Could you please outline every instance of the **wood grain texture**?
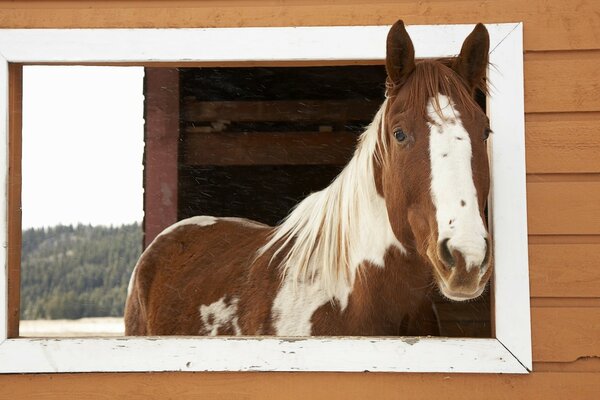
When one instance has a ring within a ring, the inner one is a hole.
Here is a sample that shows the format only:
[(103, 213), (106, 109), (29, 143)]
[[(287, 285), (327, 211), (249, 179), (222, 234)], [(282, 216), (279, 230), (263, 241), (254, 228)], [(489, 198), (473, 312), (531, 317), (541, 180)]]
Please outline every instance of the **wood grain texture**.
[(381, 103), (368, 102), (360, 100), (301, 100), (297, 101), (285, 100), (275, 101), (184, 101), (182, 112), (182, 117), (185, 121), (202, 122), (224, 121), (239, 122), (271, 121), (318, 122), (359, 121), (371, 121), (379, 108)]
[(524, 72), (525, 80), (525, 109), (526, 113), (545, 112), (585, 112), (600, 111), (600, 51), (576, 51), (578, 52), (544, 53), (525, 54)]
[(600, 270), (598, 260), (600, 260), (600, 244), (529, 244), (530, 283), (531, 297), (600, 297)]
[(561, 113), (559, 114), (532, 114), (526, 115), (526, 151), (527, 173), (600, 173), (600, 113)]
[(600, 234), (600, 181), (586, 181), (582, 182), (574, 181), (561, 182), (553, 181), (546, 182), (542, 181), (533, 182), (529, 181), (527, 185), (528, 217), (528, 227), (530, 235), (595, 235)]
[(240, 0), (184, 1), (159, 1), (145, 2), (131, 0), (127, 1), (34, 1), (20, 2), (0, 1), (0, 26), (14, 28), (142, 27), (146, 28), (169, 27), (179, 28), (247, 26), (312, 26), (335, 25), (374, 25), (391, 24), (401, 17), (408, 24), (432, 24), (524, 22), (525, 50), (540, 50), (600, 49), (600, 3), (594, 0), (571, 1), (551, 0), (507, 0), (499, 1), (471, 0), (426, 2), (415, 0), (405, 0), (394, 2), (387, 0), (349, 0), (324, 2), (316, 0), (292, 1), (261, 0), (247, 1)]
[(600, 373), (600, 358), (581, 358), (572, 362), (535, 362), (533, 365), (533, 370), (537, 372), (593, 372)]
[(600, 308), (594, 307), (533, 307), (531, 311), (533, 356), (534, 361), (561, 362), (570, 362), (581, 358), (600, 357)]
[(536, 373), (528, 375), (421, 374), (367, 373), (154, 373), (109, 374), (10, 375), (0, 376), (1, 393), (8, 394), (11, 400), (42, 398), (47, 400), (94, 399), (114, 399), (125, 398), (130, 400), (169, 399), (185, 400), (190, 399), (296, 399), (329, 400), (378, 399), (383, 400), (404, 398), (412, 400), (442, 398), (449, 400), (483, 399), (490, 400), (524, 399), (535, 400), (570, 399), (595, 399), (600, 391), (600, 373)]
[(144, 247), (148, 246), (157, 235), (164, 229), (177, 221), (178, 181), (179, 127), (179, 71), (175, 68), (146, 68), (144, 82), (144, 115), (145, 119), (144, 132), (145, 147), (144, 152), (144, 206), (145, 214), (143, 223), (144, 237)]
[[(203, 133), (187, 134), (184, 139), (183, 150), (183, 160), (186, 165), (321, 165), (329, 164), (338, 165), (345, 165), (352, 156), (357, 136), (347, 132), (324, 133), (310, 132), (287, 132), (283, 133), (265, 132), (256, 133)], [(324, 146), (330, 150), (323, 152)]]
[(22, 173), (21, 163), (22, 151), (22, 99), (23, 69), (21, 65), (11, 64), (9, 68), (9, 113), (8, 168), (9, 172), (8, 177), (8, 258), (7, 262), (8, 274), (8, 312), (7, 337), (18, 337), (19, 333), (20, 307), (20, 273), (22, 238), (21, 231), (22, 222), (21, 203)]

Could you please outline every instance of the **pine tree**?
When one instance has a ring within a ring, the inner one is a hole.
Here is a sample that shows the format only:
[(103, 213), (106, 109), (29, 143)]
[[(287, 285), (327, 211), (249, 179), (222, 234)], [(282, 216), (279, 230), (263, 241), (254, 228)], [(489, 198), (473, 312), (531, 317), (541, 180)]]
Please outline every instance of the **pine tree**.
[(72, 319), (88, 317), (122, 316), (129, 278), (142, 249), (142, 231), (140, 223), (136, 223), (117, 227), (93, 226), (88, 225), (66, 226), (62, 225), (46, 228), (34, 228), (23, 231), (22, 244), (21, 279), (21, 319)]

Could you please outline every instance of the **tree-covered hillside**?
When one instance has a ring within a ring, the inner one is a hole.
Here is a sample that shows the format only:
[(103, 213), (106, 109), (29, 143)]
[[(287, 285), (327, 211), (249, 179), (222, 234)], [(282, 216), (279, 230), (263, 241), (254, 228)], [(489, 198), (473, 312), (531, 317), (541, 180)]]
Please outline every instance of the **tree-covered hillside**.
[(142, 230), (139, 223), (117, 227), (93, 226), (86, 225), (68, 226), (61, 225), (50, 228), (30, 229), (23, 231), (21, 273), (21, 319), (73, 319), (85, 317), (122, 316), (130, 274), (142, 250)]

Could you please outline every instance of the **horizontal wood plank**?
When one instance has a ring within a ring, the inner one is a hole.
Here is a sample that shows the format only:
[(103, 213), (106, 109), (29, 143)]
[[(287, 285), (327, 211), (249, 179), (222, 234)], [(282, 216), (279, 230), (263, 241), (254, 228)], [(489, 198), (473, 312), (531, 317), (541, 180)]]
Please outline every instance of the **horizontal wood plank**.
[(184, 102), (182, 113), (182, 117), (185, 121), (200, 122), (226, 121), (237, 122), (283, 121), (299, 122), (304, 121), (315, 122), (361, 121), (371, 121), (380, 106), (380, 103), (371, 103), (359, 100), (313, 100), (283, 101), (192, 101)]
[(532, 325), (532, 331), (533, 361), (559, 362), (571, 362), (580, 358), (595, 357), (600, 357), (600, 308), (590, 307), (532, 307), (531, 311)]
[(213, 165), (217, 166), (236, 165), (322, 165), (328, 164), (343, 165), (348, 162), (353, 153), (357, 136), (347, 132), (320, 133), (314, 132), (303, 133), (297, 132), (276, 133), (270, 132), (262, 133), (202, 133), (186, 134), (184, 141), (184, 164), (189, 165)]
[(402, 398), (459, 400), (480, 399), (492, 400), (521, 399), (535, 400), (570, 399), (595, 399), (600, 391), (600, 373), (581, 372), (571, 373), (534, 373), (527, 375), (458, 374), (403, 374), (381, 373), (157, 373), (108, 374), (8, 375), (0, 376), (1, 393), (10, 394), (11, 400), (42, 398), (49, 400), (84, 399), (89, 400), (126, 398), (130, 400), (167, 399), (183, 400), (204, 398), (209, 399), (299, 399), (328, 400), (377, 399), (381, 400)]
[(524, 22), (524, 45), (526, 50), (600, 49), (600, 2), (591, 0), (585, 1), (540, 0), (507, 0), (491, 2), (483, 0), (425, 2), (414, 0), (403, 0), (399, 2), (351, 0), (336, 3), (313, 0), (296, 1), (283, 3), (271, 0), (238, 1), (226, 0), (201, 2), (177, 1), (147, 2), (131, 1), (99, 1), (86, 2), (64, 1), (0, 2), (0, 26), (10, 28), (69, 28), (98, 27), (126, 28), (130, 27), (151, 28), (167, 27), (178, 28), (249, 26), (313, 26), (336, 25), (372, 25), (391, 24), (400, 17), (408, 24), (431, 24)]
[(525, 81), (525, 109), (526, 113), (549, 112), (583, 112), (600, 111), (600, 51), (592, 51), (590, 52), (537, 53), (525, 55), (524, 71)]
[(600, 234), (600, 181), (588, 181), (580, 182), (576, 181), (560, 182), (555, 181), (543, 182), (543, 174), (538, 182), (527, 182), (528, 220), (528, 229), (530, 235), (595, 235)]
[(560, 114), (534, 114), (526, 115), (526, 149), (527, 173), (600, 173), (600, 113), (588, 113), (566, 114)]
[(566, 363), (564, 362), (537, 362), (533, 363), (533, 370), (537, 372), (593, 372), (600, 373), (600, 358), (582, 358), (575, 361)]
[(600, 244), (529, 244), (530, 283), (531, 297), (600, 297), (600, 270), (599, 266), (600, 254)]

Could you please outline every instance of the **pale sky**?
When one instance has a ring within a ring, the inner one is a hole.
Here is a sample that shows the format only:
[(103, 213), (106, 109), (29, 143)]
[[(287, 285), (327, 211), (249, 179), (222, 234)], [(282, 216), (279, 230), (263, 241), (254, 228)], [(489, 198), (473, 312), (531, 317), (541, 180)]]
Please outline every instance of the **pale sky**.
[(97, 225), (114, 225), (142, 220), (143, 212), (142, 158), (143, 150), (143, 67), (133, 67), (25, 66), (23, 73), (23, 187), (22, 192), (23, 228), (83, 223)]

